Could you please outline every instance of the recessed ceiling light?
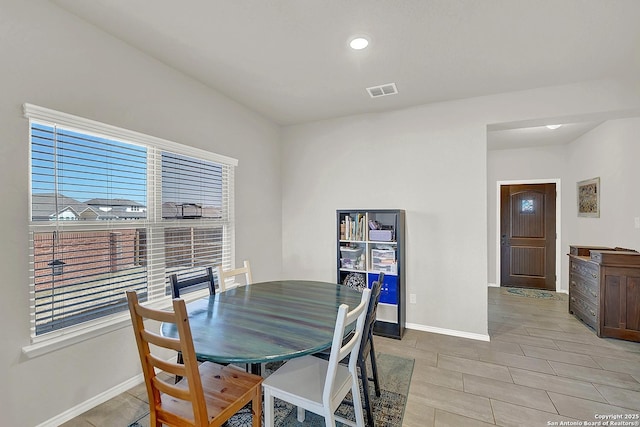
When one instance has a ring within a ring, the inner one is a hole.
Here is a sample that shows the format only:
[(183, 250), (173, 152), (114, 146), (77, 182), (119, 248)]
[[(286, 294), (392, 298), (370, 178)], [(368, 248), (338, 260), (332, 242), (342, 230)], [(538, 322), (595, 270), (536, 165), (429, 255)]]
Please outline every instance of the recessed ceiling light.
[(546, 125), (547, 128), (553, 130), (560, 128), (563, 125), (559, 124), (554, 124), (556, 125)]
[(369, 40), (363, 37), (357, 37), (353, 39), (352, 39), (349, 44), (352, 49), (357, 50), (361, 50), (367, 47), (369, 43)]

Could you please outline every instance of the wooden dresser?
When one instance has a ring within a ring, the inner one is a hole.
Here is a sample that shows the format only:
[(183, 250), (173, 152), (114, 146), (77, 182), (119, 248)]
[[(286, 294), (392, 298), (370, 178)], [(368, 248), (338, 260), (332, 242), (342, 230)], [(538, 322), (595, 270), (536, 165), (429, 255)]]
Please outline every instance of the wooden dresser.
[(640, 253), (628, 249), (590, 246), (570, 246), (569, 283), (569, 312), (594, 329), (599, 337), (611, 337), (640, 342)]

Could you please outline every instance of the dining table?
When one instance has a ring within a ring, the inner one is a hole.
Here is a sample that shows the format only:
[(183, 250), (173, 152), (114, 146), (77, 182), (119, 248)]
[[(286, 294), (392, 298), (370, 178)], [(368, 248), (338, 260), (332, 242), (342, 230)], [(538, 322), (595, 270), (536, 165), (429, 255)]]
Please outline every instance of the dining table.
[[(361, 301), (361, 293), (344, 285), (324, 282), (303, 280), (276, 280), (236, 287), (189, 302), (186, 306), (196, 354), (199, 359), (218, 363), (249, 364), (253, 373), (261, 375), (261, 364), (274, 361), (282, 361), (318, 352), (331, 346), (333, 337), (337, 313), (340, 305), (347, 304), (351, 310)], [(178, 333), (175, 324), (163, 323), (161, 327), (161, 335), (176, 338)]]

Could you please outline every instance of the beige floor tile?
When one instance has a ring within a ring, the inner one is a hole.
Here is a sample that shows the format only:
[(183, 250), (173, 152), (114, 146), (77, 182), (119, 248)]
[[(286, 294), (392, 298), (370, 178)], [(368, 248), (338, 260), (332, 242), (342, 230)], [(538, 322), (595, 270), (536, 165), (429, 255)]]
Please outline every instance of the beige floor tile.
[(437, 409), (435, 417), (435, 427), (462, 427), (460, 426), (469, 427), (485, 427), (496, 426), (492, 423), (487, 423), (459, 415)]
[(594, 335), (587, 331), (582, 334), (571, 333), (552, 331), (545, 329), (535, 328), (529, 327), (525, 327), (530, 335), (534, 337), (546, 338), (554, 340), (559, 340), (572, 342), (576, 342), (586, 344), (594, 344), (595, 335)]
[(471, 344), (476, 347), (479, 356), (481, 352), (496, 352), (505, 353), (523, 356), (524, 354), (519, 344), (503, 341), (495, 340), (489, 341), (491, 342), (477, 341)]
[(496, 425), (510, 427), (546, 427), (550, 425), (554, 422), (558, 423), (576, 420), (554, 413), (546, 412), (524, 407), (505, 402), (492, 400), (491, 402), (495, 418)]
[(599, 366), (606, 370), (611, 371), (623, 373), (636, 376), (640, 375), (640, 361), (636, 360), (626, 360), (616, 357), (615, 359), (615, 354), (610, 354), (609, 357), (596, 356), (592, 356)]
[[(400, 341), (403, 345), (412, 346), (410, 347), (415, 347), (416, 341), (418, 337), (422, 335), (422, 332), (420, 331), (409, 329), (405, 329), (402, 339)], [(398, 342), (398, 340), (389, 338), (386, 338), (387, 340), (392, 341)]]
[(621, 415), (629, 413), (629, 409), (592, 401), (550, 392), (549, 396), (553, 402), (559, 414), (585, 421), (594, 422), (600, 421), (596, 418), (596, 414), (606, 415), (607, 414), (615, 415), (619, 414)]
[[(80, 418), (87, 421), (89, 425), (98, 426), (127, 426), (133, 421), (145, 415), (148, 411), (148, 404), (138, 399), (134, 398), (129, 393), (122, 393), (114, 398), (84, 413)], [(75, 425), (66, 423), (62, 425), (65, 427)]]
[(148, 403), (148, 396), (147, 392), (146, 385), (144, 382), (128, 390), (127, 393), (131, 395), (136, 398)]
[(549, 362), (556, 373), (560, 376), (595, 383), (629, 389), (631, 390), (640, 391), (640, 383), (631, 376), (626, 374), (585, 367), (561, 362), (551, 361)]
[(424, 336), (417, 340), (416, 348), (428, 351), (457, 356), (473, 359), (477, 359), (477, 351), (473, 345), (471, 345), (472, 340), (457, 337), (428, 333)]
[(491, 335), (491, 339), (494, 340), (504, 341), (521, 344), (540, 347), (554, 349), (558, 349), (555, 343), (552, 339), (536, 337), (528, 335), (523, 335), (507, 333), (501, 333), (499, 334)]
[(613, 338), (598, 338), (599, 341), (604, 345), (620, 351), (640, 353), (640, 342), (636, 342), (621, 340)]
[(591, 382), (580, 381), (573, 379), (551, 375), (514, 368), (510, 368), (511, 375), (515, 384), (526, 386), (559, 393), (606, 403), (605, 399), (601, 395)]
[(420, 399), (410, 396), (407, 402), (403, 419), (402, 427), (434, 427), (435, 409), (431, 407), (424, 405)]
[[(374, 346), (385, 345), (397, 347), (408, 348), (415, 348), (416, 341), (415, 334), (409, 334), (407, 329), (405, 334), (401, 340), (383, 337), (374, 335)], [(409, 337), (406, 336), (409, 335)]]
[(494, 335), (505, 334), (524, 335), (528, 336), (526, 329), (522, 326), (516, 323), (511, 322), (509, 323), (504, 323), (502, 317), (499, 322), (491, 321), (491, 317), (488, 326), (488, 330), (491, 337), (494, 337)]
[(509, 372), (508, 367), (495, 364), (453, 356), (445, 355), (440, 354), (438, 358), (438, 362), (437, 367), (454, 371), (491, 378), (510, 383), (513, 383)]
[(504, 383), (504, 382), (468, 374), (463, 374), (464, 388), (464, 392), (470, 393), (501, 401), (548, 412), (555, 412), (554, 406), (544, 390), (537, 389), (514, 384)]
[(539, 318), (544, 315), (540, 313), (536, 313), (531, 316), (528, 316), (520, 319), (512, 317), (506, 317), (505, 315), (505, 320), (510, 320), (514, 323), (518, 324), (525, 328), (528, 331), (529, 328), (540, 329), (562, 333), (564, 333), (564, 331), (557, 320), (549, 320), (547, 316), (545, 316), (546, 321)]
[(420, 366), (417, 360), (414, 369), (414, 374), (412, 377), (412, 382), (416, 380), (461, 391), (463, 390), (463, 384), (462, 373), (430, 366)]
[(553, 370), (546, 360), (513, 354), (492, 351), (486, 352), (479, 351), (479, 360), (486, 362), (503, 365), (510, 367), (516, 367), (549, 374), (554, 374)]
[(92, 424), (86, 419), (82, 416), (79, 416), (62, 424), (61, 427), (94, 427), (96, 426)]
[(493, 416), (489, 399), (484, 397), (477, 396), (444, 387), (442, 387), (426, 383), (412, 389), (412, 395), (417, 399), (418, 403), (430, 407), (461, 415), (488, 423), (493, 423)]
[(567, 363), (583, 366), (594, 368), (599, 368), (599, 365), (589, 356), (575, 353), (537, 347), (525, 345), (521, 345), (522, 349), (526, 356), (534, 358), (557, 361)]
[(394, 355), (406, 358), (413, 358), (413, 359), (427, 362), (431, 366), (435, 366), (437, 362), (437, 353), (431, 351), (409, 347), (402, 346), (392, 342), (385, 341), (383, 342), (375, 342), (374, 345), (377, 352)]
[(585, 324), (578, 320), (577, 318), (573, 317), (573, 321), (562, 323), (561, 326), (564, 332), (571, 333), (575, 333), (582, 334), (591, 333), (595, 335), (594, 331)]
[(589, 355), (593, 358), (596, 356), (609, 357), (613, 357), (617, 359), (630, 360), (640, 364), (640, 353), (636, 353), (617, 349), (613, 350), (610, 344), (608, 344), (606, 340), (600, 340), (598, 341), (600, 345), (584, 344), (557, 340), (555, 342), (560, 350), (582, 354)]
[(609, 404), (622, 407), (633, 409), (640, 412), (640, 392), (605, 385), (597, 384), (595, 386), (600, 393), (606, 400)]

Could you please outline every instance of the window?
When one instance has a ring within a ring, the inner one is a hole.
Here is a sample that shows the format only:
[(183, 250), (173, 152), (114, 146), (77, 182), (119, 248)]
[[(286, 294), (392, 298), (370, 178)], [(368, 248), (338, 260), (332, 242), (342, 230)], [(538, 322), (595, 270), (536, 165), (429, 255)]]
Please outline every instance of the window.
[(163, 300), (170, 294), (168, 276), (173, 273), (190, 273), (207, 266), (220, 265), (230, 269), (234, 242), (233, 211), (233, 184), (235, 160), (222, 156), (96, 122), (31, 105), (25, 103), (25, 115), (30, 121), (31, 173), (30, 264), (32, 299), (32, 335), (34, 339), (63, 333), (71, 328), (90, 326), (126, 309), (125, 290), (135, 289), (143, 301)]

